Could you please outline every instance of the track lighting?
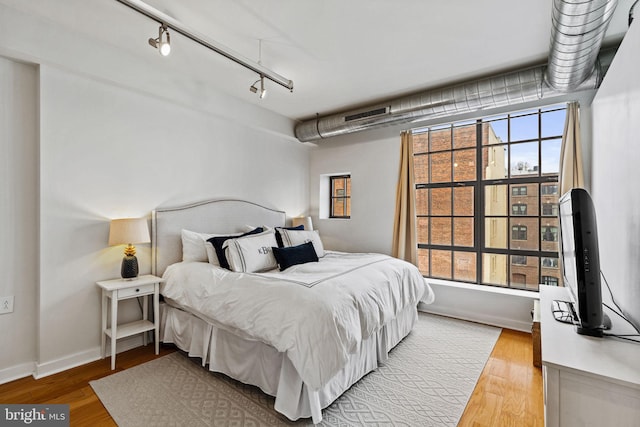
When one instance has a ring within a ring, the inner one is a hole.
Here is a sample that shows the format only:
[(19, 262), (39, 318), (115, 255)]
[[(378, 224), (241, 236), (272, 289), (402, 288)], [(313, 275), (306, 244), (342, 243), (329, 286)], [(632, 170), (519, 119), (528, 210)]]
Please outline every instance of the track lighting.
[[(161, 55), (168, 55), (170, 50), (169, 34), (167, 30), (170, 27), (172, 31), (177, 33), (210, 50), (260, 75), (262, 79), (266, 78), (279, 85), (280, 85), (293, 92), (294, 85), (292, 81), (265, 67), (244, 57), (231, 49), (196, 32), (170, 16), (149, 5), (142, 0), (115, 0), (118, 2), (143, 15), (156, 22), (161, 23), (158, 39), (149, 39), (149, 44), (158, 49)], [(166, 42), (162, 43), (162, 33), (167, 32), (167, 38)], [(267, 92), (264, 89), (264, 85), (261, 85), (261, 94), (263, 98)], [(257, 94), (257, 87), (255, 91)]]
[(264, 86), (264, 76), (261, 76), (260, 79), (256, 80), (250, 87), (250, 91), (253, 93), (257, 93), (258, 89), (256, 85), (259, 81), (260, 83), (260, 92), (259, 96), (261, 100), (262, 99), (266, 97), (267, 92)]
[[(151, 46), (158, 49), (160, 55), (164, 56), (168, 56), (171, 50), (170, 41), (170, 35), (167, 27), (165, 24), (161, 24), (159, 28), (159, 34), (157, 39), (150, 38), (148, 41)], [(164, 33), (166, 36), (166, 41), (162, 41), (162, 37)]]

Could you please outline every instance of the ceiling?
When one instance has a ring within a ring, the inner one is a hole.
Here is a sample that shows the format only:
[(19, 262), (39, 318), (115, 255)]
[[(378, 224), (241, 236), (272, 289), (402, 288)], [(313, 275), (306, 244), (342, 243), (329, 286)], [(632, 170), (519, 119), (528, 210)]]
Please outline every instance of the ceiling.
[[(179, 21), (186, 27), (204, 35), (253, 61), (259, 61), (259, 40), (262, 40), (261, 64), (294, 82), (293, 92), (267, 80), (268, 97), (261, 100), (248, 87), (258, 78), (255, 74), (177, 34), (172, 34), (172, 55), (161, 58), (147, 43), (148, 38), (157, 36), (157, 24), (114, 0), (0, 0), (6, 4), (42, 16), (86, 37), (99, 40), (148, 59), (172, 71), (178, 80), (188, 79), (293, 119), (303, 119), (335, 112), (410, 93), (546, 62), (551, 28), (552, 0), (489, 0), (472, 2), (457, 0), (271, 0), (145, 0), (148, 4)], [(605, 45), (622, 39), (627, 27), (628, 12), (634, 0), (620, 0), (606, 36)]]

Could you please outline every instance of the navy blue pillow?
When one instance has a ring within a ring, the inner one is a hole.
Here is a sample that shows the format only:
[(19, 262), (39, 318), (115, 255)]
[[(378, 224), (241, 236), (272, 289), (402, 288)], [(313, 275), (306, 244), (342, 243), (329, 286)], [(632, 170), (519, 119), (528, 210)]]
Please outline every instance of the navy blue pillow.
[(258, 234), (264, 231), (262, 227), (258, 227), (239, 236), (218, 236), (211, 238), (207, 240), (210, 244), (212, 244), (216, 252), (219, 262), (220, 266), (227, 269), (231, 269), (225, 255), (223, 247), (224, 242), (229, 239), (237, 238), (249, 235)]
[(282, 238), (278, 230), (278, 229), (297, 230), (304, 230), (304, 224), (300, 224), (300, 225), (293, 227), (277, 227), (275, 232), (276, 238), (277, 243), (279, 248), (283, 248), (284, 246), (284, 242), (283, 244)]
[(318, 262), (318, 258), (312, 242), (309, 242), (295, 246), (282, 248), (272, 247), (272, 250), (281, 271), (282, 271), (293, 265), (301, 264), (309, 262)]

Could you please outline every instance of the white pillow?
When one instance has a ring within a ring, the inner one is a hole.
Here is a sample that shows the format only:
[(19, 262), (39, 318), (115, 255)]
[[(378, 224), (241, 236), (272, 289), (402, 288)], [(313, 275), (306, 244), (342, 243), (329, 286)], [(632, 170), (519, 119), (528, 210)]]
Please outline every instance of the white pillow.
[(207, 251), (205, 245), (212, 246), (205, 241), (214, 236), (213, 234), (199, 233), (184, 229), (181, 231), (183, 254), (182, 261), (203, 262), (207, 262), (208, 260)]
[(181, 233), (183, 250), (183, 261), (200, 262), (208, 262), (213, 265), (218, 266), (220, 265), (217, 255), (212, 244), (207, 241), (209, 239), (213, 237), (224, 236), (238, 236), (243, 233), (227, 233), (223, 234), (211, 233), (202, 233), (194, 232), (189, 230), (183, 229)]
[(269, 270), (277, 268), (277, 263), (271, 248), (277, 245), (273, 229), (259, 234), (246, 236), (240, 238), (227, 240), (223, 245), (229, 265), (232, 271), (239, 272), (256, 272)]
[(280, 229), (279, 227), (278, 231), (280, 234), (284, 247), (296, 246), (302, 244), (309, 242), (312, 242), (317, 255), (320, 258), (325, 255), (323, 244), (317, 230), (296, 230)]

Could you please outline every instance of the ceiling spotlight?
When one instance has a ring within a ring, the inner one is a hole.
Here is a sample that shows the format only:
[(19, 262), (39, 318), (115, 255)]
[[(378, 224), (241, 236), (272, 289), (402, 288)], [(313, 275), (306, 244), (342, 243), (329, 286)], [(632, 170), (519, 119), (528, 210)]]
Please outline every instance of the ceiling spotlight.
[[(150, 38), (148, 41), (151, 46), (158, 49), (159, 53), (163, 56), (168, 56), (171, 50), (170, 41), (170, 35), (167, 28), (166, 24), (162, 24), (159, 28), (159, 34), (157, 39)], [(164, 33), (166, 36), (166, 40), (162, 41)]]
[(262, 99), (266, 97), (267, 92), (264, 86), (264, 76), (261, 76), (260, 79), (256, 80), (250, 87), (250, 91), (253, 93), (257, 93), (258, 92), (257, 83), (260, 82), (260, 89), (259, 98)]

